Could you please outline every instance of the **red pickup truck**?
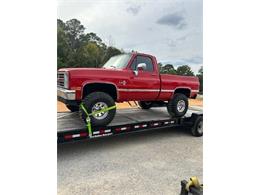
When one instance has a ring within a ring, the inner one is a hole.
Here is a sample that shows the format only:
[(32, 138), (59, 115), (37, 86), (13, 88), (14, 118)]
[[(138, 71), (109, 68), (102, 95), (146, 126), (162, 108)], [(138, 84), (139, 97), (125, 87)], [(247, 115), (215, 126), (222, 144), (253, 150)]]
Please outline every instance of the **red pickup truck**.
[[(88, 113), (98, 111), (115, 105), (115, 102), (132, 101), (137, 101), (142, 109), (148, 109), (152, 106), (154, 102), (162, 102), (166, 103), (169, 114), (173, 117), (180, 117), (186, 114), (188, 107), (188, 98), (196, 98), (199, 88), (199, 82), (197, 77), (189, 76), (181, 76), (165, 74), (160, 74), (156, 59), (154, 56), (146, 54), (134, 52), (115, 56), (111, 58), (104, 64), (102, 68), (67, 68), (59, 69), (57, 82), (58, 86), (57, 92), (58, 100), (66, 104), (67, 108), (73, 111), (79, 111), (81, 117), (85, 122), (86, 116), (84, 111), (79, 108), (80, 103), (82, 102)], [(101, 112), (91, 116), (91, 122), (93, 126), (100, 126), (110, 124), (117, 110), (113, 109), (106, 112)]]

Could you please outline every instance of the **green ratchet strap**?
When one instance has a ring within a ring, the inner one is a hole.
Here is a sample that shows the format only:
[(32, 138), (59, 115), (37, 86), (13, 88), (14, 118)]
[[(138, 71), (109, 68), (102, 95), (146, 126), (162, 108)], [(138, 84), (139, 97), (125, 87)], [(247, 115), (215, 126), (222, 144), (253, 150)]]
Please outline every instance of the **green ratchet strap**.
[(81, 102), (80, 106), (87, 116), (86, 119), (86, 124), (87, 122), (86, 126), (88, 131), (88, 133), (90, 137), (92, 136), (92, 132), (91, 121), (90, 116), (103, 112), (107, 112), (108, 111), (116, 108), (116, 105), (106, 108), (103, 109), (98, 111), (93, 112), (89, 114), (83, 104)]

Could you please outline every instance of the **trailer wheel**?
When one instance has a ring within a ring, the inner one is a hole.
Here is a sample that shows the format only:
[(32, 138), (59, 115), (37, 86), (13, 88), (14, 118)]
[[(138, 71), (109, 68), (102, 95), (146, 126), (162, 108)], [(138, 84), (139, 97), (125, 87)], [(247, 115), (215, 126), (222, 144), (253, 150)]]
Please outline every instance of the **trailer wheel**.
[(72, 112), (74, 112), (79, 111), (79, 107), (78, 106), (66, 105), (67, 108)]
[(187, 96), (183, 94), (178, 93), (174, 95), (172, 99), (168, 102), (167, 106), (167, 110), (169, 114), (173, 117), (181, 117), (185, 115), (188, 109), (188, 100)]
[(203, 116), (198, 116), (195, 121), (193, 127), (191, 128), (191, 132), (193, 136), (199, 137), (203, 135)]
[[(101, 110), (108, 107), (115, 106), (115, 102), (111, 96), (103, 92), (93, 92), (85, 97), (82, 101), (83, 104), (89, 114), (93, 112)], [(92, 126), (104, 126), (110, 123), (113, 119), (115, 115), (116, 111), (116, 109), (113, 109), (106, 112), (103, 112), (90, 116)], [(86, 124), (86, 118), (87, 116), (85, 112), (80, 107), (79, 112), (80, 116)]]
[(143, 109), (150, 109), (152, 106), (152, 102), (150, 101), (138, 101), (138, 105)]

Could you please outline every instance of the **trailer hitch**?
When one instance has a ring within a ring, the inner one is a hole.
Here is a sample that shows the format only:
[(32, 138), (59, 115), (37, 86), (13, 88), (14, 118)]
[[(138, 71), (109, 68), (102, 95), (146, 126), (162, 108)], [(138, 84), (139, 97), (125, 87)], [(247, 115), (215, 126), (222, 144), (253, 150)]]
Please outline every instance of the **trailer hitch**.
[(88, 113), (82, 102), (80, 105), (80, 106), (87, 116), (86, 119), (86, 126), (89, 136), (90, 137), (94, 136), (92, 135), (93, 131), (92, 133), (91, 119), (90, 116), (101, 113), (102, 112), (108, 112), (108, 111), (116, 108), (116, 105), (106, 108), (90, 113)]

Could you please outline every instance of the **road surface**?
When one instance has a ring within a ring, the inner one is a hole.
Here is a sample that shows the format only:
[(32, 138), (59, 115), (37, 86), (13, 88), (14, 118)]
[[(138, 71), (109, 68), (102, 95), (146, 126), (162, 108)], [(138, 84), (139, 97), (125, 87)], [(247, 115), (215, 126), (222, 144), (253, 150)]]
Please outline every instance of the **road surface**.
[(188, 131), (183, 129), (161, 129), (111, 137), (106, 137), (99, 139), (61, 145), (58, 146), (58, 194), (63, 195), (79, 194), (100, 195), (119, 194), (117, 195), (128, 194), (156, 194), (154, 195), (165, 194), (178, 195), (180, 192), (180, 180), (187, 179), (192, 176), (197, 176), (202, 181), (203, 166), (202, 162), (203, 144), (203, 138), (192, 137)]

